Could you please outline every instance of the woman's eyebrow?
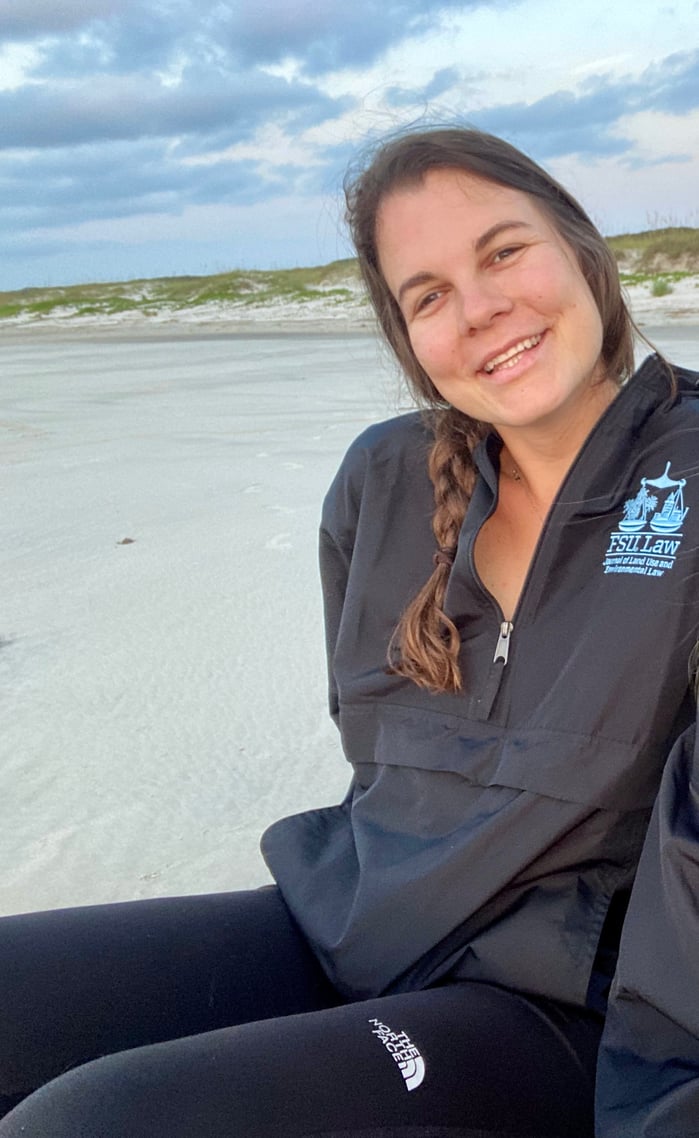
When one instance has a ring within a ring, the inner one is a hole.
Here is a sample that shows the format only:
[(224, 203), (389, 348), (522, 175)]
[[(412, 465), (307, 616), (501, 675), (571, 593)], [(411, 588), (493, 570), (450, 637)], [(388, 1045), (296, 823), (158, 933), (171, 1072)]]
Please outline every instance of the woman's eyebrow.
[(397, 298), (396, 297), (399, 307), (406, 292), (411, 289), (433, 281), (436, 279), (434, 274), (426, 271), (420, 271), (407, 278), (401, 285), (398, 291)]
[(523, 221), (511, 220), (504, 220), (493, 225), (478, 238), (475, 243), (474, 248), (476, 252), (480, 252), (486, 246), (497, 236), (502, 232), (508, 229), (517, 228), (531, 228), (530, 224)]

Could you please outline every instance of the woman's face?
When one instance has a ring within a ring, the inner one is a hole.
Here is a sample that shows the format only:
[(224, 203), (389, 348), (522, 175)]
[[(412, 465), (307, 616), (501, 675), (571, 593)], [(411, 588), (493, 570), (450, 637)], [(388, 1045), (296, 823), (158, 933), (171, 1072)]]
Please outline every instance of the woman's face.
[(413, 352), (444, 400), (470, 416), (500, 428), (564, 427), (567, 419), (588, 418), (601, 398), (596, 380), (605, 378), (601, 355), (603, 331), (599, 312), (573, 252), (532, 198), (523, 193), (450, 168), (430, 171), (419, 185), (390, 193), (380, 206), (377, 221), (377, 246), (382, 273), (403, 314)]

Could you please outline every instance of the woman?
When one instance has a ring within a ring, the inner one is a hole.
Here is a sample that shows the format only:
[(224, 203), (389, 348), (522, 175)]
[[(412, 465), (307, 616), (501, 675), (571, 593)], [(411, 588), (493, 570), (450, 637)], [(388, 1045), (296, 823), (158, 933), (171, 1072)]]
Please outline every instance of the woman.
[(13, 976), (2, 1019), (11, 1039), (0, 1048), (0, 1089), (9, 1098), (72, 1066), (0, 1122), (0, 1137), (303, 1135), (412, 1138), (500, 1135), (592, 1135), (592, 1079), (620, 922), (667, 749), (693, 717), (685, 670), (699, 615), (694, 586), (699, 515), (680, 498), (695, 460), (699, 424), (693, 377), (651, 358), (632, 379), (632, 328), (607, 246), (576, 202), (541, 169), (506, 143), (475, 131), (455, 129), (407, 135), (384, 144), (348, 186), (348, 215), (361, 267), (382, 328), (419, 397), (433, 409), (370, 428), (351, 446), (326, 500), (320, 539), (332, 703), (354, 779), (343, 804), (282, 820), (266, 833), (262, 847), (279, 887), (249, 894), (153, 902), (6, 919), (0, 929), (0, 976)]

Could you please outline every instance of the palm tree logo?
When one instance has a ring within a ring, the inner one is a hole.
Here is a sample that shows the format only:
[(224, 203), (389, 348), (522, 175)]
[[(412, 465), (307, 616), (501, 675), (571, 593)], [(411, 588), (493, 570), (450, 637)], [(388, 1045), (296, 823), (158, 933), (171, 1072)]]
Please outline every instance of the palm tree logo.
[(640, 489), (635, 497), (626, 501), (623, 508), (624, 520), (619, 523), (619, 529), (628, 532), (636, 532), (644, 528), (648, 514), (655, 510), (658, 504), (657, 496), (649, 492), (646, 478), (642, 478)]

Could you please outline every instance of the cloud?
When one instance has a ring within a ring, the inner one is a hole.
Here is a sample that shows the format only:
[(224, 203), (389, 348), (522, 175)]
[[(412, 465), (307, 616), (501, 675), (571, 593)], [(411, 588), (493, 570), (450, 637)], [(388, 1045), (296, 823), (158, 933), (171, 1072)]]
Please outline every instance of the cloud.
[(623, 104), (620, 99), (594, 96), (581, 97), (568, 92), (558, 92), (531, 104), (517, 103), (484, 109), (473, 116), (475, 125), (494, 134), (505, 136), (526, 151), (542, 159), (573, 153), (600, 156), (621, 155), (631, 147), (631, 141), (615, 134), (613, 130), (622, 111)]
[(54, 0), (0, 0), (0, 41), (25, 41), (77, 30), (96, 20), (107, 19), (117, 14), (131, 9), (132, 5), (128, 0), (63, 0), (58, 3)]
[(0, 40), (40, 40), (61, 35), (60, 42), (45, 44), (45, 65), (37, 74), (52, 75), (96, 68), (125, 72), (143, 67), (167, 67), (180, 58), (198, 58), (210, 67), (264, 68), (293, 59), (306, 77), (316, 77), (338, 69), (364, 67), (378, 60), (388, 47), (424, 33), (435, 31), (450, 14), (485, 8), (498, 9), (515, 5), (518, 0), (444, 0), (432, 5), (419, 0), (267, 0), (101, 0), (11, 0), (0, 0)]
[(208, 4), (204, 3), (201, 9), (189, 0), (149, 0), (142, 2), (127, 0), (123, 3), (110, 3), (111, 12), (103, 19), (86, 19), (81, 27), (73, 30), (78, 34), (69, 34), (42, 41), (43, 60), (34, 73), (36, 78), (52, 80), (64, 76), (88, 78), (93, 74), (132, 74), (163, 71), (199, 62), (215, 74), (219, 69), (219, 60), (223, 58), (218, 45), (216, 29), (207, 15)]
[(59, 83), (52, 86), (34, 85), (0, 93), (0, 148), (52, 148), (118, 140), (195, 135), (203, 140), (214, 131), (229, 140), (247, 137), (259, 122), (278, 117), (292, 125), (308, 126), (340, 112), (345, 103), (328, 97), (310, 86), (259, 73), (238, 76), (223, 84), (190, 82), (169, 88), (151, 77), (96, 76), (89, 85), (89, 93), (81, 84)]
[(628, 154), (634, 146), (633, 140), (623, 134), (619, 124), (625, 117), (650, 110), (682, 114), (699, 107), (699, 51), (674, 54), (645, 70), (640, 76), (617, 79), (588, 78), (582, 86), (581, 93), (559, 91), (530, 103), (519, 102), (483, 109), (473, 115), (476, 125), (495, 134), (502, 134), (541, 159), (573, 154), (603, 157)]
[(47, 151), (40, 154), (20, 156), (11, 163), (0, 161), (0, 199), (7, 203), (1, 213), (9, 229), (54, 227), (99, 219), (125, 218), (135, 214), (181, 213), (187, 206), (220, 203), (250, 204), (263, 202), (279, 194), (312, 190), (307, 168), (302, 165), (285, 164), (263, 168), (258, 161), (246, 158), (205, 165), (187, 165), (179, 162), (162, 143), (146, 140), (137, 144), (117, 143), (110, 147), (88, 146), (72, 152), (70, 162), (63, 151)]
[(385, 101), (392, 107), (426, 105), (431, 101), (439, 98), (460, 82), (460, 74), (457, 68), (451, 67), (438, 70), (428, 83), (419, 88), (401, 87), (394, 86), (387, 88), (384, 94)]
[(699, 49), (692, 52), (675, 53), (663, 60), (661, 64), (649, 67), (642, 77), (641, 85), (648, 85), (653, 93), (652, 100), (654, 109), (676, 114), (682, 114), (699, 107)]
[(239, 0), (234, 4), (224, 4), (220, 28), (230, 49), (246, 63), (274, 64), (290, 58), (297, 60), (306, 76), (316, 76), (341, 68), (366, 67), (381, 57), (388, 47), (437, 28), (446, 15), (478, 8), (511, 6), (514, 0), (494, 0), (489, 5), (481, 0), (443, 0), (436, 4), (427, 4), (421, 0), (318, 0)]

